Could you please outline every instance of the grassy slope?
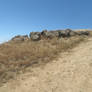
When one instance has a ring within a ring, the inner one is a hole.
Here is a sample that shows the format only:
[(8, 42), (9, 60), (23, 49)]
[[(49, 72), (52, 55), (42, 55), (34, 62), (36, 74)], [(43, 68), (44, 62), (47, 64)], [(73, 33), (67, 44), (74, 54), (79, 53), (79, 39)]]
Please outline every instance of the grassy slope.
[(0, 82), (8, 82), (6, 81), (14, 77), (16, 73), (17, 73), (21, 70), (27, 69), (26, 68), (34, 65), (35, 64), (37, 65), (44, 64), (51, 61), (52, 60), (56, 59), (58, 56), (58, 54), (64, 51), (68, 51), (66, 50), (71, 49), (77, 45), (81, 42), (86, 41), (84, 40), (88, 37), (82, 36), (74, 36), (76, 37), (67, 38), (63, 38), (59, 39), (55, 38), (50, 40), (42, 40), (35, 42), (31, 41), (27, 41), (19, 43), (13, 42), (3, 43), (5, 44), (0, 45)]

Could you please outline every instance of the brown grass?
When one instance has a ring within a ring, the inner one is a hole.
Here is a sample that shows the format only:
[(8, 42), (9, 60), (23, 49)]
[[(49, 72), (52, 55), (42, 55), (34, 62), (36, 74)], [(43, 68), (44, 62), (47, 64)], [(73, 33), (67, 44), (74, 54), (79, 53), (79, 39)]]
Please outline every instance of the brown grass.
[(5, 44), (0, 45), (0, 82), (5, 82), (10, 79), (14, 77), (20, 70), (24, 70), (26, 68), (31, 66), (40, 64), (44, 64), (51, 61), (52, 60), (56, 59), (58, 56), (58, 54), (64, 51), (68, 51), (66, 50), (71, 49), (77, 45), (81, 42), (86, 41), (84, 40), (88, 37), (82, 36), (77, 36), (69, 38), (64, 38), (58, 39), (56, 38), (49, 40), (50, 39), (46, 40), (42, 40), (35, 42), (31, 41), (27, 41), (19, 43), (13, 42), (3, 43)]

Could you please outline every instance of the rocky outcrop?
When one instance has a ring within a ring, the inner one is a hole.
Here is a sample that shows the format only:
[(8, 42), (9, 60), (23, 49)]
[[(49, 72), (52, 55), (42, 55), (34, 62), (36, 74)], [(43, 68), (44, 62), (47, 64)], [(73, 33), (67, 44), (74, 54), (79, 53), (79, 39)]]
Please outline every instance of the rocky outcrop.
[(45, 38), (50, 38), (51, 39), (57, 37), (59, 37), (59, 32), (57, 31), (50, 31), (44, 30), (41, 32), (41, 36)]
[(30, 39), (34, 41), (37, 41), (41, 39), (41, 33), (39, 32), (31, 32), (30, 35)]
[(74, 36), (79, 35), (79, 36), (84, 35), (88, 36), (89, 34), (89, 32), (87, 31), (74, 31), (70, 29), (65, 29), (67, 30), (58, 30), (50, 31), (44, 30), (41, 32), (31, 32), (30, 35), (31, 40), (36, 41), (43, 39), (51, 39), (56, 37), (59, 38), (70, 37)]
[(41, 32), (31, 32), (30, 34), (30, 38), (26, 35), (22, 36), (19, 35), (14, 37), (13, 39), (12, 37), (12, 41), (18, 41), (16, 42), (24, 41), (29, 39), (33, 40), (31, 41), (38, 41), (42, 39), (47, 39), (60, 38), (66, 38), (74, 36), (78, 36), (76, 35), (80, 36), (83, 35), (87, 36), (90, 35), (89, 31), (74, 31), (70, 29), (67, 29), (63, 30), (58, 30), (50, 31), (44, 30)]
[(64, 30), (57, 30), (59, 33), (59, 37), (69, 37), (77, 35), (77, 33), (76, 32), (71, 30), (72, 29), (68, 29)]
[(29, 39), (27, 35), (22, 36), (20, 35), (14, 37), (10, 40), (12, 41), (21, 42)]
[(91, 34), (87, 31), (78, 31), (77, 34), (80, 35), (86, 35), (87, 36)]

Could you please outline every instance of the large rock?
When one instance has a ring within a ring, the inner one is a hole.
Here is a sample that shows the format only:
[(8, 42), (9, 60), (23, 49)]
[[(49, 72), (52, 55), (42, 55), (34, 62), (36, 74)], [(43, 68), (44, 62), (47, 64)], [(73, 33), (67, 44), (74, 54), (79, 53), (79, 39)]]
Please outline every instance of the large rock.
[(24, 41), (29, 39), (27, 35), (22, 36), (20, 35), (14, 37), (10, 40), (13, 41), (19, 42)]
[(44, 30), (41, 32), (31, 32), (30, 35), (31, 40), (36, 41), (43, 39), (51, 39), (57, 37), (57, 38), (66, 37), (70, 37), (78, 35), (89, 35), (89, 32), (88, 31), (84, 32), (86, 31), (77, 32), (79, 31), (74, 31), (70, 29), (65, 29), (67, 30), (60, 30), (50, 31)]
[(66, 29), (65, 32), (66, 36), (69, 37), (77, 35), (76, 34), (76, 32), (74, 32), (74, 31), (70, 29)]
[(59, 33), (59, 37), (69, 37), (70, 36), (70, 32), (72, 31), (68, 30), (60, 30)]
[(41, 36), (45, 38), (50, 38), (51, 39), (55, 37), (59, 37), (59, 32), (57, 31), (50, 31), (44, 30), (41, 32)]
[(71, 30), (72, 29), (67, 29), (65, 30), (59, 30), (59, 37), (69, 37), (77, 35), (77, 33), (76, 32)]
[(72, 31), (68, 34), (71, 36), (76, 36), (78, 34), (74, 31)]
[(37, 41), (41, 39), (41, 33), (39, 32), (31, 32), (30, 35), (30, 39), (34, 41)]
[(87, 36), (91, 34), (87, 31), (78, 31), (77, 34), (81, 36), (82, 35), (86, 35)]
[(76, 32), (75, 32), (70, 29), (65, 29), (67, 30), (62, 30), (50, 31), (45, 30), (41, 32), (41, 35), (46, 38), (50, 38), (59, 37), (66, 37), (75, 36), (76, 34)]
[(61, 31), (63, 30), (59, 31), (59, 37), (66, 37), (65, 31)]

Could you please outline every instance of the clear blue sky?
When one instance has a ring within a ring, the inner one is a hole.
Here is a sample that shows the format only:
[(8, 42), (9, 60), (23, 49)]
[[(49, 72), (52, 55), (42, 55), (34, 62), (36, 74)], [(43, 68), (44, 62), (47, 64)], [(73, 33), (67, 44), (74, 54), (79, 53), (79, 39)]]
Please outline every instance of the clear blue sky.
[(49, 29), (47, 30), (56, 29), (63, 29), (67, 28), (78, 29), (91, 29), (92, 27), (92, 0), (0, 0), (0, 42), (5, 41), (9, 39), (15, 35), (21, 34), (21, 35), (25, 34), (29, 34), (32, 31), (40, 31), (44, 29)]

